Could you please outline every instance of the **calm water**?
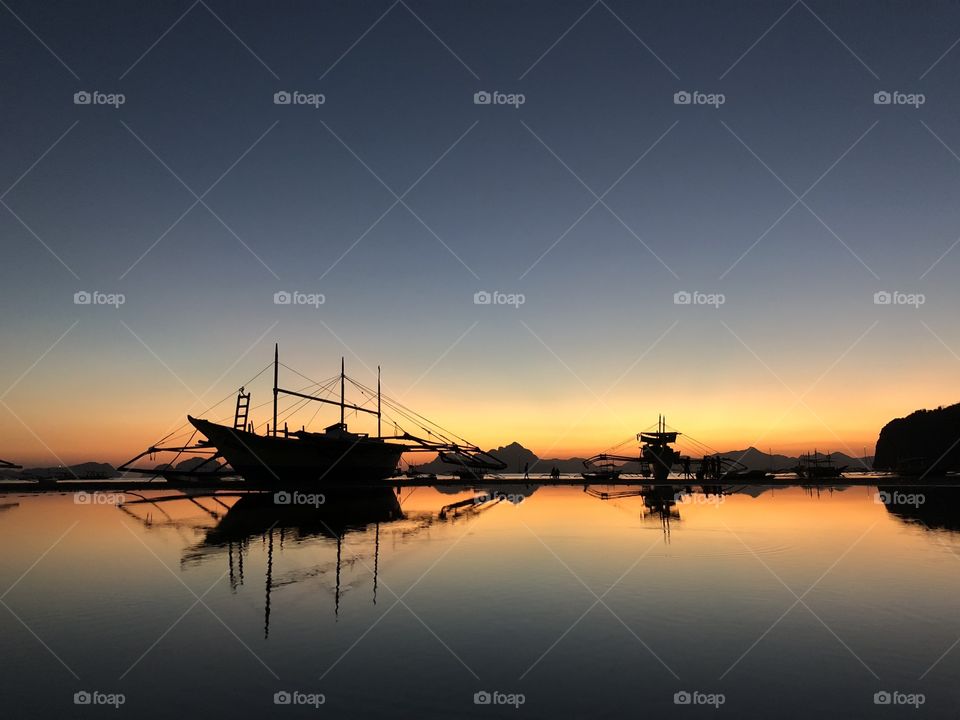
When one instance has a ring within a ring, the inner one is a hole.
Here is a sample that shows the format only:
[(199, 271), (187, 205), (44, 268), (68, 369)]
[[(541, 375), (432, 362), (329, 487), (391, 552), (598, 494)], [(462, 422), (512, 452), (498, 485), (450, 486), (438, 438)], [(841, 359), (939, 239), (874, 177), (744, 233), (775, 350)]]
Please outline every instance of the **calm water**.
[[(957, 716), (960, 643), (960, 490), (897, 491), (862, 487), (816, 491), (793, 487), (683, 497), (674, 505), (673, 489), (639, 495), (630, 488), (604, 488), (606, 499), (572, 486), (500, 488), (526, 497), (474, 504), (469, 490), (424, 488), (355, 502), (330, 499), (321, 510), (228, 498), (132, 505), (77, 503), (73, 495), (0, 496), (0, 563), (3, 717), (169, 717), (228, 716), (372, 718), (753, 716), (768, 717)], [(122, 707), (74, 705), (75, 692), (123, 693)], [(875, 705), (874, 694), (900, 692), (894, 702), (924, 701), (922, 705)], [(480, 692), (503, 693), (494, 699), (523, 705), (476, 704)], [(690, 706), (675, 704), (677, 692), (701, 693)], [(291, 705), (275, 705), (275, 692), (291, 692)]]

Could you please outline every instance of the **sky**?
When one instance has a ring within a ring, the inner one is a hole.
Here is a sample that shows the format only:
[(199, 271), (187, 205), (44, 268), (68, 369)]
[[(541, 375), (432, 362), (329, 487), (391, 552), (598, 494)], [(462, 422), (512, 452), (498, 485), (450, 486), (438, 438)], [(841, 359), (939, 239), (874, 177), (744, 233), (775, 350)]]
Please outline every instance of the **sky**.
[[(814, 448), (869, 454), (884, 423), (919, 408), (953, 403), (960, 362), (960, 328), (956, 326), (960, 172), (959, 7), (950, 3), (704, 2), (376, 2), (84, 4), (11, 0), (0, 11), (0, 303), (0, 457), (25, 463), (121, 462), (225, 397), (269, 363), (277, 341), (283, 361), (311, 378), (330, 378), (344, 355), (348, 374), (371, 386), (381, 364), (385, 393), (486, 448), (518, 441), (545, 457), (598, 453), (666, 416), (670, 425), (719, 450), (755, 447), (792, 454)], [(262, 375), (252, 401), (269, 401), (269, 380)], [(352, 428), (368, 430), (369, 420), (348, 418)], [(230, 415), (230, 399), (209, 417)], [(312, 428), (336, 420), (321, 412)]]

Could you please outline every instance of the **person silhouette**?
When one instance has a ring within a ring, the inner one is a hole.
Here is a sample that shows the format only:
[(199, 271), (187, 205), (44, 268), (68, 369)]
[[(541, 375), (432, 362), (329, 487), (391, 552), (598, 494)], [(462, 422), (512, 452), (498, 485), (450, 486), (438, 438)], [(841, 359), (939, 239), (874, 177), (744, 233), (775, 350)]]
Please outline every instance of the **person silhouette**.
[(525, 462), (524, 469), (524, 473), (523, 475), (524, 479), (529, 479), (529, 462)]

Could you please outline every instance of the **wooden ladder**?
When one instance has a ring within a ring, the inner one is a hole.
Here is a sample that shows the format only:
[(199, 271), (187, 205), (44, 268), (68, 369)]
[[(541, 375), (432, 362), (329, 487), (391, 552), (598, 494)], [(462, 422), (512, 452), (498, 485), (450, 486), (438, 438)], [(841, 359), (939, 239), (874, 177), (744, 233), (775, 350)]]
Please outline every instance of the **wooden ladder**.
[(245, 392), (243, 387), (241, 387), (238, 394), (235, 415), (234, 430), (245, 431), (247, 426), (251, 393)]

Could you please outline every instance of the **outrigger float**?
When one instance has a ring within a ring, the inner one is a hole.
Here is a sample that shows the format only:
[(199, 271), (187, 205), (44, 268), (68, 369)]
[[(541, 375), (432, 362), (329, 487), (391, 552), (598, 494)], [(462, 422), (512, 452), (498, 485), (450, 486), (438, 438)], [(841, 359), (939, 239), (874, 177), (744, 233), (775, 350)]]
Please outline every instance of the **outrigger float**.
[[(462, 467), (474, 469), (503, 468), (504, 464), (475, 445), (432, 422), (381, 393), (379, 367), (376, 389), (370, 388), (345, 375), (343, 358), (339, 374), (323, 382), (312, 381), (305, 389), (293, 390), (279, 386), (279, 352), (276, 346), (273, 363), (272, 420), (261, 435), (249, 418), (251, 395), (243, 386), (238, 392), (232, 426), (187, 415), (187, 420), (194, 430), (187, 442), (181, 445), (164, 445), (172, 434), (120, 466), (119, 471), (143, 473), (176, 481), (214, 479), (239, 476), (248, 484), (260, 486), (350, 486), (379, 483), (397, 474), (401, 456), (406, 453), (432, 453), (458, 459)], [(282, 412), (287, 418), (311, 401), (339, 407), (339, 420), (317, 433), (305, 428), (290, 431), (285, 420), (281, 431), (280, 397), (292, 397), (296, 400)], [(376, 436), (349, 431), (346, 422), (347, 410), (377, 417)], [(134, 465), (142, 459), (162, 453), (174, 453), (173, 461), (157, 468), (139, 468)], [(346, 402), (346, 383), (367, 398), (362, 404)], [(383, 435), (381, 422), (386, 414), (393, 423), (395, 434)], [(340, 384), (338, 400), (327, 397), (336, 382)], [(428, 437), (403, 430), (403, 423)], [(176, 460), (184, 456), (192, 459), (174, 466)], [(306, 379), (311, 379), (284, 365), (289, 370)], [(199, 432), (204, 438), (193, 442)]]

